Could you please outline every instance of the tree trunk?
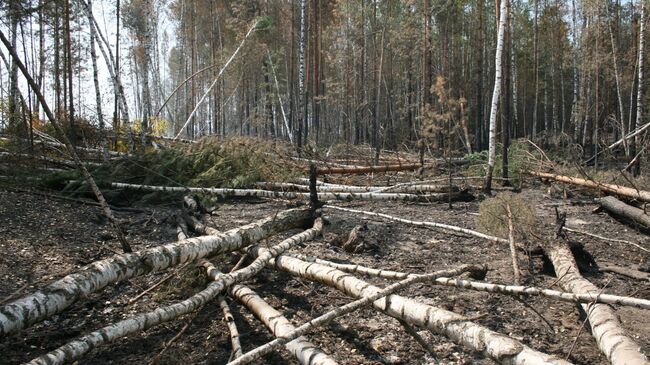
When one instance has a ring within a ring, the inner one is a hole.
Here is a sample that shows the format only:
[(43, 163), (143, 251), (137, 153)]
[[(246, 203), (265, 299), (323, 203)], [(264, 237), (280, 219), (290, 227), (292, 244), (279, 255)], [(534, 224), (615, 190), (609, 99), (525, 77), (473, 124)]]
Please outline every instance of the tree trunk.
[[(645, 31), (645, 2), (642, 1), (641, 6), (638, 54), (638, 70), (637, 99), (635, 129), (639, 129), (641, 127), (643, 118), (643, 94), (644, 74), (643, 76), (644, 68), (644, 51), (645, 39), (644, 35)], [(635, 155), (641, 151), (643, 147), (641, 145), (642, 143), (641, 134), (635, 136), (634, 143), (634, 151), (633, 155)], [(641, 162), (642, 158), (638, 158), (637, 161), (632, 168), (633, 176), (639, 176), (641, 171)]]
[[(395, 318), (401, 319), (410, 324), (426, 328), (437, 334), (442, 334), (454, 342), (503, 364), (570, 364), (565, 361), (556, 358), (536, 351), (509, 337), (502, 335), (476, 324), (457, 314), (393, 294), (373, 302), (373, 307)], [(368, 297), (382, 290), (353, 276), (327, 266), (314, 263), (309, 263), (284, 255), (280, 255), (272, 262), (277, 268), (306, 279), (320, 282), (326, 285), (334, 287), (348, 295), (358, 298)]]
[(606, 192), (628, 197), (644, 202), (650, 202), (650, 191), (639, 190), (635, 188), (631, 188), (619, 185), (602, 183), (595, 181), (587, 180), (580, 178), (533, 171), (529, 171), (529, 174), (545, 179), (551, 179), (560, 182), (596, 189)]
[(305, 81), (305, 67), (306, 29), (306, 16), (307, 0), (301, 0), (300, 5), (300, 28), (298, 52), (298, 65), (299, 69), (298, 74), (298, 95), (297, 112), (298, 116), (297, 125), (297, 135), (296, 141), (298, 152), (302, 147), (302, 138), (303, 126), (306, 126), (307, 121), (307, 117), (305, 112), (306, 108)]
[(492, 98), (490, 118), (489, 139), (489, 143), (488, 164), (485, 182), (483, 189), (486, 193), (491, 193), (492, 178), (496, 157), (496, 140), (497, 112), (499, 99), (501, 95), (502, 69), (504, 41), (506, 29), (506, 20), (508, 15), (507, 4), (510, 0), (502, 0), (500, 8), (500, 13), (497, 40), (497, 46), (495, 60), (495, 83)]
[(197, 237), (136, 252), (118, 255), (94, 263), (49, 285), (42, 289), (6, 305), (0, 308), (0, 337), (6, 336), (63, 311), (75, 302), (91, 293), (99, 291), (108, 285), (142, 275), (154, 271), (158, 271), (204, 257), (240, 249), (274, 233), (292, 228), (304, 226), (310, 218), (310, 211), (305, 209), (283, 211), (275, 216), (263, 219), (219, 235)]
[[(99, 130), (102, 148), (102, 154), (104, 161), (108, 161), (109, 156), (108, 149), (108, 145), (106, 137), (105, 126), (101, 105), (102, 101), (101, 100), (100, 86), (98, 78), (97, 56), (95, 48), (96, 36), (94, 27), (90, 25), (90, 47), (93, 75), (93, 81), (95, 89), (96, 110), (99, 126)], [(88, 12), (89, 25), (92, 23), (92, 18)], [(92, 1), (88, 0), (89, 7), (92, 7)]]
[(610, 213), (633, 223), (638, 226), (640, 226), (646, 230), (650, 230), (650, 215), (646, 214), (644, 210), (635, 207), (627, 204), (611, 196), (607, 196), (598, 200), (600, 206)]
[[(295, 327), (279, 312), (272, 307), (256, 293), (247, 287), (242, 285), (234, 285), (229, 291), (231, 295), (243, 304), (272, 332), (275, 337), (280, 338), (294, 331)], [(301, 336), (285, 345), (286, 349), (297, 358), (299, 363), (304, 365), (319, 364), (333, 365), (338, 363), (326, 354), (316, 346), (308, 341), (306, 337)]]
[[(647, 358), (640, 351), (640, 347), (625, 332), (614, 310), (608, 304), (580, 304), (587, 315), (592, 333), (599, 347), (613, 365), (634, 364), (648, 364)], [(562, 242), (553, 242), (545, 250), (554, 267), (559, 285), (566, 291), (583, 294), (599, 294), (601, 290), (582, 277), (577, 267), (572, 253), (566, 244)]]
[(535, 84), (534, 95), (533, 116), (531, 134), (531, 138), (535, 141), (537, 133), (538, 116), (539, 82), (539, 23), (538, 19), (539, 15), (539, 0), (534, 0), (534, 51), (534, 74), (535, 78), (534, 82)]

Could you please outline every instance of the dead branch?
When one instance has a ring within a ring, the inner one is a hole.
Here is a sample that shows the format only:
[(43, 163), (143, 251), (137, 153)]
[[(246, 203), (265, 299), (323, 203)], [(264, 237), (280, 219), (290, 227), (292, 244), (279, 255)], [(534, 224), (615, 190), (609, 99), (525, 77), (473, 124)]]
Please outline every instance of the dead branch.
[(508, 221), (508, 238), (513, 268), (514, 279), (514, 283), (518, 286), (521, 282), (520, 275), (521, 275), (521, 271), (519, 267), (517, 256), (515, 240), (514, 235), (514, 231), (513, 216), (510, 205), (506, 203), (506, 209)]
[(374, 173), (398, 171), (414, 171), (423, 168), (435, 168), (436, 164), (425, 166), (418, 163), (412, 163), (408, 164), (391, 165), (375, 166), (366, 166), (344, 167), (323, 167), (318, 169), (318, 175), (335, 174), (359, 174)]
[(610, 272), (629, 277), (638, 280), (646, 281), (650, 281), (650, 273), (643, 272), (632, 268), (616, 266), (614, 265), (599, 265), (598, 268), (601, 272)]
[(370, 216), (379, 217), (411, 225), (441, 229), (452, 232), (465, 234), (476, 237), (488, 240), (488, 241), (509, 244), (508, 240), (501, 238), (484, 234), (480, 232), (451, 225), (439, 223), (423, 221), (413, 221), (380, 213), (371, 212), (352, 209), (329, 205), (326, 205), (322, 208), (328, 209), (332, 209), (351, 213), (362, 214)]
[(601, 240), (614, 242), (628, 244), (638, 248), (646, 252), (650, 252), (650, 250), (649, 250), (638, 244), (630, 241), (610, 238), (591, 233), (583, 231), (568, 227), (564, 226), (566, 227), (562, 228), (566, 231), (575, 233), (585, 235), (592, 237), (597, 238)]
[[(469, 320), (455, 313), (451, 312), (396, 295), (391, 295), (372, 303), (374, 307), (395, 318), (399, 318), (413, 325), (424, 327), (436, 333), (441, 334), (470, 350), (482, 353), (487, 357), (504, 364), (569, 364), (568, 362), (532, 349), (514, 339), (492, 331)], [(284, 255), (280, 255), (272, 262), (277, 268), (303, 278), (320, 282), (357, 298), (369, 296), (378, 293), (381, 289), (341, 271), (319, 264), (306, 262)]]
[[(646, 356), (641, 352), (638, 344), (627, 335), (613, 309), (605, 304), (581, 304), (588, 317), (592, 334), (601, 350), (613, 365), (626, 364), (649, 364)], [(556, 276), (560, 278), (558, 283), (564, 290), (575, 293), (590, 293), (598, 295), (599, 289), (581, 276), (569, 247), (563, 242), (555, 241), (547, 246), (545, 250), (554, 267)]]
[[(364, 186), (342, 185), (329, 186), (327, 185), (319, 185), (317, 190), (320, 192), (345, 192), (356, 193), (365, 192), (382, 193), (391, 190), (392, 192), (416, 194), (433, 193), (445, 193), (449, 191), (449, 185), (433, 185), (417, 184), (419, 185), (389, 186)], [(291, 183), (258, 182), (254, 185), (264, 189), (276, 189), (292, 191), (309, 192), (309, 186)], [(460, 190), (457, 186), (452, 187), (452, 192), (457, 192)]]
[(624, 186), (613, 184), (608, 184), (580, 178), (541, 172), (529, 171), (530, 175), (542, 178), (555, 180), (556, 181), (594, 189), (635, 199), (645, 202), (650, 202), (650, 191), (639, 190)]
[(133, 253), (117, 255), (88, 265), (76, 273), (67, 276), (34, 293), (0, 307), (0, 337), (13, 333), (61, 312), (78, 300), (111, 284), (151, 272), (161, 270), (210, 255), (238, 250), (276, 232), (291, 228), (303, 226), (311, 217), (308, 209), (295, 209), (282, 212), (273, 217), (266, 218), (242, 227), (236, 228), (219, 235), (192, 238), (175, 243), (171, 243)]
[(632, 222), (641, 227), (647, 230), (650, 230), (650, 215), (648, 215), (642, 210), (627, 204), (611, 196), (607, 196), (598, 200), (601, 207), (610, 213), (618, 217), (623, 218), (627, 221)]

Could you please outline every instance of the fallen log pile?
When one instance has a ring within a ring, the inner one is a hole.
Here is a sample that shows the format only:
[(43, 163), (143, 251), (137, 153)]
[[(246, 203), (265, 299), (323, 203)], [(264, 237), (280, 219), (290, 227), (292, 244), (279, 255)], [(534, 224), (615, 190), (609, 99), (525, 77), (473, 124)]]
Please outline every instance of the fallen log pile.
[[(214, 302), (223, 313), (230, 336), (232, 352), (227, 364), (245, 364), (258, 361), (283, 346), (300, 364), (338, 364), (345, 356), (319, 346), (319, 330), (331, 322), (361, 310), (372, 310), (393, 318), (431, 355), (434, 350), (419, 333), (418, 328), (443, 337), (466, 351), (502, 364), (570, 364), (571, 357), (537, 351), (529, 341), (508, 332), (499, 333), (471, 316), (459, 314), (451, 307), (432, 305), (426, 295), (396, 294), (409, 288), (410, 293), (418, 293), (425, 287), (435, 291), (442, 287), (507, 296), (517, 299), (541, 297), (547, 300), (572, 303), (582, 307), (597, 345), (612, 364), (648, 364), (648, 360), (634, 338), (626, 332), (616, 314), (615, 306), (628, 307), (638, 310), (650, 310), (650, 299), (605, 293), (581, 276), (569, 246), (559, 238), (540, 243), (555, 271), (560, 290), (519, 284), (527, 280), (518, 274), (517, 257), (527, 246), (515, 236), (514, 216), (518, 213), (507, 209), (508, 215), (501, 218), (509, 224), (509, 236), (504, 238), (455, 225), (430, 221), (407, 219), (400, 216), (344, 207), (319, 201), (347, 201), (351, 200), (402, 201), (426, 203), (474, 199), (469, 191), (453, 186), (403, 183), (391, 186), (357, 186), (316, 182), (316, 173), (312, 173), (311, 184), (259, 182), (256, 189), (232, 189), (111, 183), (112, 188), (180, 193), (200, 193), (227, 196), (310, 201), (309, 207), (284, 210), (249, 224), (221, 232), (203, 218), (215, 214), (214, 209), (202, 205), (199, 196), (183, 196), (183, 213), (174, 216), (178, 241), (130, 253), (120, 254), (90, 264), (37, 291), (0, 307), (0, 339), (14, 335), (34, 324), (49, 319), (110, 285), (152, 273), (172, 269), (160, 281), (129, 300), (130, 306), (187, 268), (199, 268), (205, 280), (197, 291), (174, 302), (169, 302), (138, 312), (131, 310), (112, 323), (105, 324), (47, 350), (28, 364), (59, 364), (75, 362), (104, 345), (189, 315)], [(410, 272), (370, 267), (350, 262), (343, 263), (298, 253), (298, 248), (324, 234), (323, 211), (330, 215), (335, 214), (394, 222), (412, 227), (430, 228), (440, 234), (499, 244), (491, 246), (511, 253), (514, 266), (514, 284), (487, 281), (488, 268), (478, 256), (475, 264), (464, 264), (428, 271)], [(343, 306), (331, 305), (321, 310), (312, 310), (309, 319), (291, 316), (278, 308), (249, 284), (260, 277), (264, 270), (296, 278), (302, 282), (321, 284), (348, 300)], [(252, 349), (243, 348), (239, 338), (249, 335), (237, 328), (236, 312), (230, 312), (227, 297), (240, 303), (265, 326), (275, 339)], [(612, 197), (597, 200), (604, 209), (647, 228), (647, 214)], [(351, 173), (349, 168), (333, 167), (319, 170), (328, 173)], [(238, 262), (226, 274), (227, 257), (240, 255)], [(392, 171), (365, 167), (355, 167), (353, 173)], [(191, 318), (176, 336), (166, 344), (161, 353), (191, 325)], [(617, 185), (616, 194), (632, 197), (633, 193)], [(636, 190), (632, 198), (643, 201), (645, 192)], [(354, 275), (370, 276), (375, 279), (371, 284)], [(283, 235), (278, 244), (267, 243), (277, 235)], [(611, 185), (603, 191), (613, 192)]]

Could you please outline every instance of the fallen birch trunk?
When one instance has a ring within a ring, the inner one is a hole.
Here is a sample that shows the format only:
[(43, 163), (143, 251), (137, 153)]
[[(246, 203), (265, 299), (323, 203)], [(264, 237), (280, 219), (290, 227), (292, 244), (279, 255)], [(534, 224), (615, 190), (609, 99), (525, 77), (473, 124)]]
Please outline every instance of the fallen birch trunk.
[(542, 178), (551, 179), (556, 181), (600, 190), (606, 192), (624, 196), (646, 202), (650, 202), (650, 192), (619, 185), (602, 183), (575, 177), (566, 176), (548, 173), (529, 171), (530, 175)]
[[(139, 332), (189, 313), (204, 305), (216, 297), (226, 288), (236, 283), (249, 279), (262, 270), (266, 262), (271, 259), (273, 254), (282, 252), (297, 244), (313, 238), (322, 231), (322, 224), (321, 220), (316, 220), (312, 228), (291, 237), (274, 246), (261, 255), (247, 267), (228, 274), (221, 274), (212, 269), (209, 275), (214, 281), (209, 284), (207, 288), (187, 299), (169, 306), (158, 308), (150, 312), (137, 315), (105, 327), (66, 344), (49, 353), (31, 361), (29, 365), (53, 365), (71, 362), (80, 358), (97, 346), (120, 338), (130, 334)], [(251, 239), (243, 239), (246, 235), (240, 235), (240, 242), (245, 241), (245, 245), (252, 243)], [(191, 244), (191, 240), (187, 240), (187, 245)], [(281, 216), (275, 218), (281, 220)], [(251, 231), (250, 236), (255, 234)]]
[(650, 230), (650, 215), (646, 214), (643, 210), (627, 204), (611, 196), (598, 199), (598, 202), (603, 209), (616, 216), (636, 224), (647, 230)]
[[(344, 192), (355, 193), (370, 192), (377, 193), (386, 190), (390, 190), (394, 192), (401, 193), (421, 194), (426, 193), (445, 193), (449, 192), (449, 185), (420, 185), (406, 186), (390, 189), (390, 186), (355, 186), (339, 185), (337, 186), (319, 186), (317, 190), (319, 193), (324, 192)], [(255, 186), (266, 189), (276, 189), (305, 192), (309, 192), (309, 186), (289, 183), (259, 182)], [(453, 192), (457, 192), (461, 190), (457, 187), (453, 186), (451, 190)]]
[[(245, 197), (279, 198), (288, 199), (309, 199), (309, 193), (293, 192), (285, 192), (250, 189), (203, 188), (189, 187), (176, 187), (145, 185), (118, 183), (111, 183), (111, 187), (118, 188), (151, 191), (176, 192), (195, 192), (228, 196)], [(450, 198), (448, 193), (422, 195), (394, 193), (336, 193), (330, 192), (328, 193), (319, 193), (318, 196), (320, 200), (342, 200), (346, 201), (357, 200), (399, 201), (428, 202), (446, 201)], [(469, 201), (475, 199), (467, 190), (450, 194), (453, 201)]]
[(464, 265), (456, 269), (444, 270), (429, 274), (425, 274), (417, 276), (412, 276), (397, 283), (391, 285), (374, 293), (342, 306), (329, 311), (322, 315), (280, 336), (275, 340), (246, 353), (236, 360), (229, 363), (228, 365), (244, 365), (261, 358), (265, 355), (272, 352), (276, 348), (281, 346), (287, 342), (305, 335), (316, 328), (324, 325), (330, 322), (336, 318), (355, 311), (377, 300), (385, 297), (416, 283), (432, 280), (440, 276), (446, 276), (457, 275), (476, 269), (471, 265)]
[[(613, 365), (634, 364), (648, 364), (647, 358), (641, 351), (639, 345), (626, 334), (614, 310), (607, 304), (581, 304), (587, 316), (592, 334), (601, 350)], [(597, 295), (601, 292), (597, 287), (582, 277), (578, 269), (572, 253), (566, 244), (562, 242), (554, 242), (544, 249), (553, 265), (559, 284), (564, 290), (575, 293), (589, 293)]]
[(234, 316), (233, 316), (229, 306), (225, 299), (224, 295), (219, 295), (217, 298), (218, 303), (222, 311), (226, 323), (230, 333), (230, 337), (232, 349), (232, 353), (231, 358), (235, 359), (241, 356), (243, 353), (239, 339), (239, 332), (235, 322)]
[[(650, 310), (650, 300), (632, 297), (595, 293), (573, 293), (535, 287), (514, 285), (506, 285), (442, 277), (431, 282), (432, 284), (484, 292), (527, 297), (541, 296), (560, 301), (575, 303), (599, 303), (633, 307)], [(407, 273), (403, 272), (371, 268), (354, 264), (343, 264), (320, 259), (303, 255), (292, 253), (285, 253), (285, 255), (297, 258), (304, 261), (316, 263), (328, 266), (349, 273), (353, 274), (357, 273), (363, 275), (391, 280), (401, 280), (411, 276), (417, 276), (418, 274)]]
[(432, 168), (436, 166), (436, 164), (428, 165), (422, 165), (418, 163), (412, 163), (408, 164), (387, 165), (371, 166), (340, 167), (322, 167), (318, 168), (318, 175), (335, 174), (357, 174), (376, 173), (385, 172), (408, 171), (414, 171), (423, 168)]
[[(247, 307), (273, 334), (276, 338), (284, 338), (289, 334), (295, 331), (295, 327), (280, 313), (263, 300), (259, 295), (247, 287), (240, 285), (234, 285), (229, 291), (231, 295)], [(285, 344), (285, 348), (303, 365), (314, 365), (318, 364), (327, 365), (333, 365), (338, 363), (303, 336), (300, 336)], [(243, 356), (238, 356), (235, 361), (242, 359)]]
[[(458, 314), (425, 304), (397, 295), (391, 295), (373, 302), (373, 306), (389, 315), (414, 325), (424, 327), (436, 333), (444, 335), (454, 342), (503, 364), (516, 364), (520, 365), (541, 364), (571, 364), (565, 361), (532, 349), (516, 340), (504, 335), (497, 333), (470, 321)], [(320, 282), (326, 285), (331, 286), (347, 294), (357, 298), (370, 296), (380, 291), (381, 289), (346, 273), (327, 266), (314, 263), (309, 263), (284, 255), (280, 255), (274, 259), (273, 263), (277, 268), (306, 279)]]
[[(57, 159), (45, 156), (37, 155), (23, 154), (19, 153), (17, 154), (6, 152), (0, 152), (0, 157), (31, 159), (54, 164), (61, 165), (67, 167), (74, 168), (78, 167), (74, 161)], [(86, 161), (82, 161), (83, 164), (89, 166), (99, 166), (102, 164), (100, 163)]]
[(495, 242), (509, 244), (509, 240), (489, 235), (476, 231), (456, 226), (439, 223), (423, 221), (413, 221), (380, 213), (371, 212), (352, 209), (329, 205), (326, 205), (322, 208), (337, 210), (346, 212), (383, 218), (394, 221), (404, 223), (409, 225), (427, 227), (446, 230), (452, 232), (465, 234)]
[(62, 311), (76, 301), (111, 284), (151, 272), (161, 270), (212, 255), (240, 249), (274, 233), (291, 228), (303, 226), (311, 219), (309, 209), (295, 209), (281, 212), (277, 215), (231, 230), (219, 235), (197, 237), (148, 249), (133, 253), (116, 255), (110, 258), (96, 262), (85, 267), (78, 272), (67, 276), (34, 293), (0, 307), (0, 337), (16, 332)]

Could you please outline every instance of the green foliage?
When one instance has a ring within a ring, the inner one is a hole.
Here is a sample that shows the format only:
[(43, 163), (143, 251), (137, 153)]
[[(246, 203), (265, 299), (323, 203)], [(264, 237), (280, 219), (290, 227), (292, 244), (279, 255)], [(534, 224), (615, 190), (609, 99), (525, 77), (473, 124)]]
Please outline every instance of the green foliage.
[[(508, 151), (508, 156), (509, 176), (514, 184), (518, 184), (530, 166), (530, 158), (533, 153), (531, 145), (523, 139), (513, 140)], [(469, 161), (465, 173), (469, 176), (484, 176), (486, 173), (486, 169), (488, 161), (488, 152), (487, 150), (465, 155), (465, 159)], [(502, 167), (503, 145), (497, 143), (496, 150), (496, 156), (494, 172), (494, 176), (498, 177), (502, 176)]]
[[(123, 159), (99, 167), (91, 171), (99, 186), (106, 186), (113, 182), (125, 182), (134, 184), (203, 187), (247, 188), (257, 181), (283, 181), (300, 175), (300, 171), (289, 166), (278, 156), (290, 155), (285, 145), (277, 145), (270, 141), (254, 138), (235, 138), (222, 141), (215, 138), (204, 138), (195, 144), (153, 151)], [(44, 183), (48, 188), (63, 189), (71, 192), (80, 193), (88, 190), (83, 183), (68, 184), (68, 180), (81, 180), (81, 176), (74, 171), (51, 174)]]
[(263, 16), (259, 18), (258, 19), (255, 27), (255, 31), (260, 32), (266, 31), (270, 29), (272, 27), (273, 23), (273, 18), (270, 16)]
[(509, 228), (508, 225), (508, 217), (507, 208), (509, 205), (512, 214), (515, 231), (522, 235), (530, 231), (535, 228), (536, 217), (533, 205), (516, 195), (509, 192), (505, 192), (497, 195), (482, 202), (479, 209), (479, 215), (477, 218), (476, 224), (479, 231), (500, 237), (507, 237)]

